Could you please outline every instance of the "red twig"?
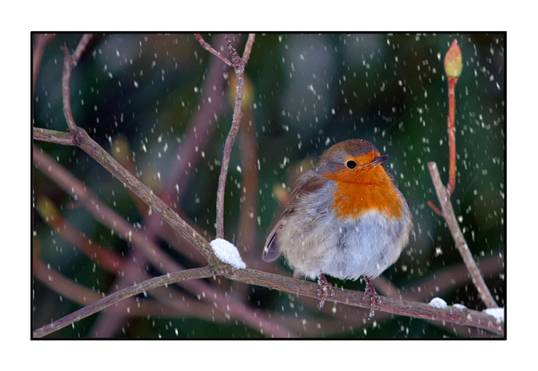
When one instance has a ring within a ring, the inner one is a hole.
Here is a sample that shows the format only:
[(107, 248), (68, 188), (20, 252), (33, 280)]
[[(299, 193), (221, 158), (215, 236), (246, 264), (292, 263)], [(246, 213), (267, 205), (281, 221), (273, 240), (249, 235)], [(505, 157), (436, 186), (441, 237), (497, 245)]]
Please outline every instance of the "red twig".
[(454, 192), (456, 184), (456, 144), (455, 113), (456, 109), (455, 92), (455, 88), (457, 83), (458, 77), (448, 77), (448, 99), (449, 105), (448, 119), (447, 130), (448, 134), (449, 154), (449, 180), (447, 184), (447, 189), (449, 196)]
[[(454, 193), (456, 185), (457, 164), (456, 147), (456, 130), (455, 121), (456, 107), (455, 92), (456, 86), (462, 67), (462, 62), (461, 51), (456, 40), (454, 40), (446, 54), (444, 62), (445, 72), (447, 76), (448, 96), (447, 134), (448, 138), (449, 156), (449, 175), (447, 185), (446, 187), (449, 197)], [(436, 207), (433, 201), (428, 201), (427, 204), (437, 215), (442, 217), (442, 213), (438, 207)]]

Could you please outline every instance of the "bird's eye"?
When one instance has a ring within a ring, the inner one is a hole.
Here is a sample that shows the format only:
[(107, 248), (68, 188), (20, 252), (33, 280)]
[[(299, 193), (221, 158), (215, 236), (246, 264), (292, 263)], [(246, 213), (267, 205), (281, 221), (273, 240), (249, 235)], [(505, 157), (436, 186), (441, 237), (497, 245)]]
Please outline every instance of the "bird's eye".
[(356, 163), (356, 162), (352, 160), (347, 160), (345, 164), (347, 168), (351, 169), (355, 168), (357, 164)]

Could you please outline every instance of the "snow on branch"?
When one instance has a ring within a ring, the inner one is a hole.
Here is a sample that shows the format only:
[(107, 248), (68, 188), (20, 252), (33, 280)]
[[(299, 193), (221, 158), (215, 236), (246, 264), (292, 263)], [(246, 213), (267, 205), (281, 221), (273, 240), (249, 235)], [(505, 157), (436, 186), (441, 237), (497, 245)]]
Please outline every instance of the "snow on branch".
[(246, 265), (243, 261), (236, 246), (228, 241), (223, 239), (218, 238), (210, 242), (213, 251), (219, 260), (237, 269), (245, 269)]

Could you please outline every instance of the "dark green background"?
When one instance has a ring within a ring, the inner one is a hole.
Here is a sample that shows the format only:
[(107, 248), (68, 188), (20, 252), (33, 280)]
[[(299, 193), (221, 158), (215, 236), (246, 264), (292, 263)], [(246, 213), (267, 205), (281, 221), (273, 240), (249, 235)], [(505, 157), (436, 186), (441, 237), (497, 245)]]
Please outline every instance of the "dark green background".
[[(383, 274), (398, 287), (406, 287), (444, 267), (462, 262), (444, 222), (424, 204), (435, 197), (426, 163), (434, 159), (446, 180), (448, 152), (446, 138), (447, 89), (442, 60), (451, 41), (456, 38), (463, 52), (464, 68), (457, 87), (457, 130), (458, 180), (452, 203), (474, 257), (499, 256), (504, 263), (506, 246), (505, 225), (506, 164), (505, 33), (446, 34), (378, 34), (258, 34), (247, 69), (252, 84), (253, 116), (261, 168), (257, 215), (257, 245), (260, 251), (268, 228), (279, 207), (272, 191), (274, 185), (290, 182), (288, 169), (307, 157), (319, 155), (325, 148), (341, 140), (358, 137), (368, 139), (390, 156), (389, 167), (410, 205), (415, 220), (414, 238), (397, 263)], [(118, 135), (127, 139), (142, 180), (153, 187), (165, 179), (189, 122), (204, 103), (200, 89), (205, 78), (210, 55), (199, 47), (191, 34), (100, 34), (73, 73), (72, 98), (75, 121), (108, 151)], [(200, 162), (178, 202), (186, 217), (213, 237), (218, 166), (231, 118), (231, 107), (216, 120), (216, 128)], [(62, 45), (75, 49), (81, 34), (60, 34), (47, 46), (32, 102), (34, 126), (58, 130), (66, 130), (61, 98)], [(143, 220), (124, 188), (80, 149), (36, 142), (132, 224)], [(70, 278), (97, 291), (107, 292), (114, 277), (104, 272), (50, 229), (37, 212), (33, 212), (33, 230), (44, 261)], [(262, 336), (258, 332), (232, 320), (223, 326), (199, 319), (131, 318), (117, 336), (123, 338), (197, 338), (201, 337), (234, 338)], [(93, 240), (125, 255), (132, 247), (93, 219), (83, 208), (71, 208), (72, 199), (38, 171), (33, 171), (33, 200), (46, 195), (60, 206), (65, 217)], [(365, 333), (362, 328), (328, 336), (382, 338), (454, 337), (451, 333), (419, 320), (399, 317), (379, 323)], [(37, 327), (79, 308), (33, 279), (32, 284), (32, 326)], [(225, 226), (227, 239), (236, 240), (238, 226), (241, 173), (237, 170), (240, 160), (237, 140), (231, 161), (226, 198)], [(297, 306), (290, 308), (288, 295), (252, 288), (247, 299), (252, 307), (297, 313), (298, 320), (314, 318), (317, 314)], [(472, 283), (438, 294), (450, 304), (461, 303), (478, 310), (484, 309)], [(85, 337), (97, 316), (93, 316), (51, 336), (60, 338)], [(503, 273), (488, 277), (486, 281), (500, 305), (505, 306), (505, 277)], [(363, 290), (360, 282), (345, 282), (346, 287)]]

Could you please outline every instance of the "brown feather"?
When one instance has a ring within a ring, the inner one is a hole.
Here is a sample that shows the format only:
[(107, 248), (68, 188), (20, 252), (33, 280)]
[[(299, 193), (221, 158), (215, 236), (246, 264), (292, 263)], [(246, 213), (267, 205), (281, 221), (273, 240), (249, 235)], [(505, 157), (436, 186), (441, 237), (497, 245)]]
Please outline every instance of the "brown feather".
[(304, 195), (314, 192), (323, 187), (327, 180), (318, 175), (313, 172), (310, 172), (301, 177), (296, 186), (290, 194), (286, 205), (280, 215), (272, 226), (265, 243), (262, 256), (262, 259), (267, 262), (271, 262), (277, 259), (281, 254), (281, 250), (278, 241), (278, 233), (281, 227), (285, 224), (287, 219), (294, 211), (297, 204)]

